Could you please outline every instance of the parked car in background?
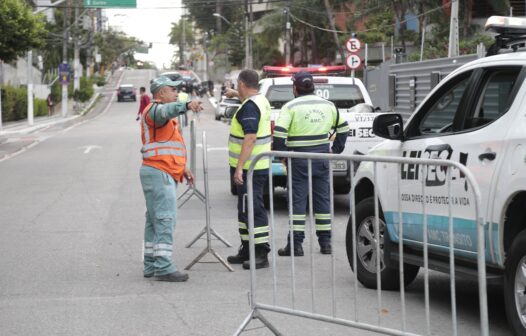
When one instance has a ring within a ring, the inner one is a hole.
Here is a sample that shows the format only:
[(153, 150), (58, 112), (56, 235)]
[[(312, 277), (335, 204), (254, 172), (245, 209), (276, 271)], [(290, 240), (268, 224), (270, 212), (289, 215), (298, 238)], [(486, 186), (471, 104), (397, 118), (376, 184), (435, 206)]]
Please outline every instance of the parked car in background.
[(136, 88), (131, 84), (122, 84), (117, 90), (117, 98), (118, 102), (125, 101), (125, 100), (136, 101)]
[(223, 118), (227, 119), (231, 119), (231, 118), (237, 109), (241, 104), (240, 100), (236, 98), (227, 98), (226, 96), (222, 96), (221, 100), (217, 105), (215, 112), (215, 118), (216, 120), (220, 120)]

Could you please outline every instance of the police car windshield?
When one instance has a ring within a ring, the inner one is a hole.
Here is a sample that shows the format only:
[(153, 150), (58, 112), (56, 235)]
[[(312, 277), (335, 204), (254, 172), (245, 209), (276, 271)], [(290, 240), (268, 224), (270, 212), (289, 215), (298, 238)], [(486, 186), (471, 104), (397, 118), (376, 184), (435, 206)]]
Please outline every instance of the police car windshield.
[[(315, 94), (334, 103), (337, 108), (343, 109), (350, 108), (357, 104), (364, 103), (365, 101), (363, 96), (358, 86), (354, 85), (336, 84), (317, 84), (315, 86)], [(274, 85), (269, 88), (266, 96), (269, 101), (272, 108), (277, 109), (281, 108), (286, 103), (294, 98), (292, 90), (292, 85)]]

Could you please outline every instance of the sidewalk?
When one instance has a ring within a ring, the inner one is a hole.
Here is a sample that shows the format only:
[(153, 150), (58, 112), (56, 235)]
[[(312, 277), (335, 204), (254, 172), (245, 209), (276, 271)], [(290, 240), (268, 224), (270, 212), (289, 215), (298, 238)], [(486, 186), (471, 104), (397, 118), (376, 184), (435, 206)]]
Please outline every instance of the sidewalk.
[(42, 116), (34, 117), (33, 124), (30, 126), (27, 119), (15, 121), (5, 122), (2, 125), (0, 129), (0, 145), (5, 142), (11, 137), (18, 137), (23, 136), (48, 127), (72, 121), (86, 114), (94, 105), (97, 100), (104, 91), (108, 90), (108, 87), (115, 84), (110, 81), (105, 86), (96, 88), (93, 97), (87, 103), (81, 104), (78, 113), (75, 109), (75, 102), (71, 99), (68, 100), (68, 114), (66, 117), (62, 117), (62, 106), (59, 102), (54, 109), (54, 114), (51, 116)]

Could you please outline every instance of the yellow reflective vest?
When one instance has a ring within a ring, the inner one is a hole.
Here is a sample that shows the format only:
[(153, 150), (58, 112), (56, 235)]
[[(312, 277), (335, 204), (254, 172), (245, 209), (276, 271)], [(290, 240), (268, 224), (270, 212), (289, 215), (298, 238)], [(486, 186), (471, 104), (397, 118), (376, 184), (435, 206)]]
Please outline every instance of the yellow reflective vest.
[[(248, 160), (244, 163), (243, 167), (244, 171), (248, 169), (254, 156), (260, 153), (272, 150), (271, 149), (271, 109), (268, 100), (262, 94), (257, 94), (245, 100), (241, 106), (237, 110), (232, 119), (228, 146), (229, 152), (229, 162), (230, 166), (236, 168), (238, 163), (245, 135), (242, 126), (237, 120), (237, 114), (249, 100), (253, 101), (257, 106), (260, 112), (260, 117), (258, 126), (258, 130), (256, 134), (256, 143), (252, 151)], [(269, 169), (269, 158), (263, 158), (258, 160), (255, 166), (254, 170)]]

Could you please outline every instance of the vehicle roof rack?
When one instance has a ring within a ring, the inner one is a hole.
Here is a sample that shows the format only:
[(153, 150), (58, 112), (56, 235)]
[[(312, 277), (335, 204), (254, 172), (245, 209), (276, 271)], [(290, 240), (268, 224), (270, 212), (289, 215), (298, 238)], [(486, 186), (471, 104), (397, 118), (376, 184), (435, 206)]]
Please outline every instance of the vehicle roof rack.
[(485, 25), (485, 31), (492, 31), (499, 34), (495, 36), (495, 43), (491, 45), (486, 54), (488, 56), (497, 55), (501, 49), (510, 49), (514, 52), (521, 48), (525, 47), (526, 43), (526, 19), (524, 18), (497, 16), (491, 16), (487, 21)]

